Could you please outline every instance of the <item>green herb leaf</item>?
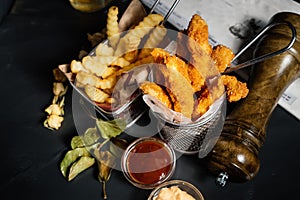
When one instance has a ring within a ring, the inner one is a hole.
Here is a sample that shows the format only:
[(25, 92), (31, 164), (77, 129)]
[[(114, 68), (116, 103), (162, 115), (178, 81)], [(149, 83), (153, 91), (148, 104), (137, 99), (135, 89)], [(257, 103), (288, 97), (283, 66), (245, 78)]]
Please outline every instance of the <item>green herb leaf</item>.
[(85, 146), (89, 146), (94, 144), (98, 142), (100, 138), (100, 134), (98, 132), (97, 128), (95, 127), (91, 128), (88, 128), (85, 132), (82, 137), (81, 137), (85, 145)]
[(60, 164), (60, 170), (64, 177), (67, 177), (68, 170), (72, 163), (74, 163), (79, 157), (86, 156), (90, 156), (90, 153), (84, 147), (82, 148), (78, 148), (71, 150), (68, 151), (65, 155), (61, 163)]
[(126, 123), (124, 120), (118, 119), (113, 120), (109, 121), (106, 121), (99, 119), (96, 120), (96, 125), (98, 128), (100, 132), (102, 137), (107, 140), (117, 136), (121, 134), (125, 129), (126, 127)]
[(82, 140), (80, 136), (74, 136), (71, 141), (71, 148), (74, 149), (84, 147), (83, 141)]
[(78, 161), (74, 162), (70, 168), (69, 174), (68, 177), (68, 181), (70, 181), (72, 180), (79, 174), (90, 167), (95, 163), (95, 159), (91, 157), (82, 156), (84, 157), (80, 157), (80, 159)]

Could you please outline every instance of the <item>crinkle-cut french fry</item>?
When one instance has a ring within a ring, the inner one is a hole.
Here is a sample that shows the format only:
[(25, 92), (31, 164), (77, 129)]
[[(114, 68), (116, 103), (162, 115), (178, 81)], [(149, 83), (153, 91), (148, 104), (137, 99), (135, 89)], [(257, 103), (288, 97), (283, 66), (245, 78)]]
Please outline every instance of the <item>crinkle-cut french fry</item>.
[(167, 33), (167, 29), (163, 26), (161, 25), (157, 25), (159, 26), (156, 26), (150, 34), (148, 39), (147, 39), (145, 44), (144, 47), (149, 48), (157, 48), (158, 46), (162, 41)]
[(108, 37), (110, 37), (114, 35), (119, 33), (118, 20), (118, 8), (117, 6), (113, 6), (109, 8), (107, 16), (107, 32), (106, 32)]
[(119, 39), (119, 34), (118, 17), (118, 7), (114, 6), (113, 6), (109, 8), (107, 16), (107, 32), (106, 32), (108, 37), (109, 43), (112, 47), (114, 47), (116, 46)]
[(111, 64), (113, 66), (117, 66), (123, 68), (131, 64), (130, 63), (130, 62), (126, 60), (126, 59), (122, 57), (118, 57), (118, 58), (114, 60)]
[(83, 71), (79, 72), (78, 72), (76, 76), (76, 82), (78, 82), (82, 84), (83, 85), (90, 85), (95, 87), (100, 88), (101, 84), (101, 78), (98, 77), (90, 73), (82, 72)]
[(159, 24), (162, 20), (163, 22), (163, 16), (159, 14), (150, 14), (145, 17), (144, 18), (138, 25), (133, 28), (135, 29), (130, 30), (129, 33), (138, 38), (142, 38), (151, 30), (147, 29), (143, 29), (146, 28), (152, 28)]
[(98, 88), (105, 89), (109, 89), (114, 87), (117, 81), (117, 80), (116, 76), (112, 75), (113, 76), (110, 76), (107, 78), (100, 81), (100, 87)]
[(136, 50), (138, 47), (141, 41), (141, 38), (137, 37), (133, 35), (131, 35), (129, 34), (127, 38), (126, 36), (126, 41), (127, 47), (129, 51), (134, 50)]
[(141, 39), (136, 37), (130, 36), (132, 37), (128, 37), (127, 44), (127, 49), (126, 47), (127, 52), (124, 53), (123, 57), (128, 61), (131, 63), (135, 62), (137, 60), (138, 54), (138, 47), (141, 41)]
[(138, 66), (142, 66), (141, 65), (153, 63), (154, 61), (153, 57), (150, 55), (148, 56), (143, 58), (123, 68), (118, 71), (117, 72), (116, 74), (117, 76), (122, 74), (123, 73), (124, 73)]
[(70, 66), (71, 72), (76, 74), (77, 73), (81, 71), (85, 71), (86, 73), (87, 69), (86, 70), (80, 61), (72, 60)]
[(77, 81), (76, 80), (75, 85), (77, 88), (84, 88), (85, 86), (85, 85)]
[(129, 51), (133, 50), (135, 49), (129, 49), (129, 42), (133, 40), (133, 41), (137, 41), (141, 39), (152, 30), (152, 28), (159, 24), (162, 20), (163, 22), (163, 16), (159, 14), (149, 14), (136, 26), (133, 29), (129, 30), (127, 34), (122, 38), (120, 40), (116, 49), (115, 54), (115, 55), (119, 56)]
[(104, 73), (103, 73), (101, 77), (104, 79), (110, 76), (119, 70), (119, 68), (115, 66), (108, 66)]
[(95, 52), (95, 54), (98, 56), (113, 56), (114, 52), (113, 48), (108, 46), (107, 44), (101, 43), (96, 47)]
[(109, 65), (115, 60), (116, 60), (116, 57), (112, 56), (87, 56), (82, 59), (82, 65), (88, 70), (92, 73), (97, 74), (95, 75), (100, 76), (104, 73), (108, 66)]
[(108, 43), (114, 50), (118, 44), (118, 43), (120, 39), (120, 34), (115, 34), (114, 36), (108, 37)]
[(99, 103), (104, 103), (105, 101), (109, 96), (108, 94), (99, 89), (95, 87), (90, 85), (86, 85), (84, 89), (86, 94), (87, 94), (87, 95), (91, 100), (96, 102)]
[(152, 30), (144, 45), (143, 50), (142, 48), (138, 56), (139, 60), (140, 59), (149, 55), (153, 49), (159, 47), (160, 43), (162, 42), (164, 38), (167, 33), (167, 29), (165, 27), (158, 25)]

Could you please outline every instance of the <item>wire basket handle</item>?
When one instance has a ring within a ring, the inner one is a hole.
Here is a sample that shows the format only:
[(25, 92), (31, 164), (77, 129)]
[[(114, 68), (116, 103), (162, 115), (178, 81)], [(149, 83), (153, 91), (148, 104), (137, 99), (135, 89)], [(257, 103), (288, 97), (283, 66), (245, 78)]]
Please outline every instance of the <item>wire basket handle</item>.
[[(165, 16), (163, 21), (160, 23), (163, 24), (167, 21), (169, 17), (172, 13), (180, 1), (181, 0), (175, 0), (171, 7), (170, 8)], [(161, 0), (156, 0), (152, 7), (151, 8), (149, 14), (154, 12), (155, 9), (160, 1)]]
[(256, 41), (266, 32), (270, 29), (276, 26), (281, 25), (285, 25), (289, 27), (291, 29), (292, 33), (292, 37), (288, 45), (283, 48), (278, 50), (274, 52), (269, 53), (258, 57), (247, 61), (240, 64), (235, 65), (231, 64), (231, 66), (225, 70), (226, 71), (222, 73), (228, 73), (257, 63), (262, 61), (280, 54), (288, 50), (292, 47), (296, 40), (297, 35), (296, 28), (289, 22), (275, 22), (271, 23), (264, 28), (256, 35), (254, 39), (250, 41), (247, 45), (240, 50), (233, 59), (231, 63), (235, 60), (242, 54), (244, 53), (246, 49), (247, 49)]

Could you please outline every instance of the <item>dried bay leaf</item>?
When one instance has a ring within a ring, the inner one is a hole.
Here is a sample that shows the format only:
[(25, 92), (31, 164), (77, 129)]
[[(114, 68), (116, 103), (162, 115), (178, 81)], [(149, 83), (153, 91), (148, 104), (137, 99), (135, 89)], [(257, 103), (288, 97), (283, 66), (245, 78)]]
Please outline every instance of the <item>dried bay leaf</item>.
[(109, 140), (110, 139), (115, 137), (119, 135), (124, 131), (126, 127), (126, 123), (124, 120), (120, 119), (116, 119), (108, 121), (100, 120), (102, 119), (97, 119), (96, 121), (96, 125), (98, 128), (103, 139)]
[(80, 157), (80, 159), (78, 161), (74, 162), (70, 168), (69, 174), (68, 177), (68, 181), (70, 181), (72, 180), (79, 174), (90, 167), (95, 163), (95, 159), (91, 157), (83, 156), (84, 157)]
[(71, 148), (73, 149), (85, 147), (84, 146), (82, 139), (81, 140), (80, 136), (74, 136), (71, 140)]
[(79, 158), (83, 156), (90, 156), (90, 154), (87, 150), (86, 148), (82, 147), (83, 148), (78, 148), (70, 150), (66, 153), (61, 163), (60, 164), (60, 170), (64, 177), (67, 177), (68, 170), (72, 163), (73, 163)]

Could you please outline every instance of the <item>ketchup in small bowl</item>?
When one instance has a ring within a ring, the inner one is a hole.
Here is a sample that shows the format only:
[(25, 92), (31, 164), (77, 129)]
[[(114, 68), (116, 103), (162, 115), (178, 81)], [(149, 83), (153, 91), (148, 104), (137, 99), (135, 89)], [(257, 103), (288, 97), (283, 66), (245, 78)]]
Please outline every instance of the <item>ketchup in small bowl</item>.
[(127, 148), (124, 153), (122, 159), (122, 169), (123, 173), (127, 180), (137, 187), (145, 189), (151, 189), (164, 182), (170, 179), (175, 169), (176, 162), (176, 158), (174, 150), (164, 142), (162, 140), (152, 137), (144, 137), (136, 140), (131, 144)]

